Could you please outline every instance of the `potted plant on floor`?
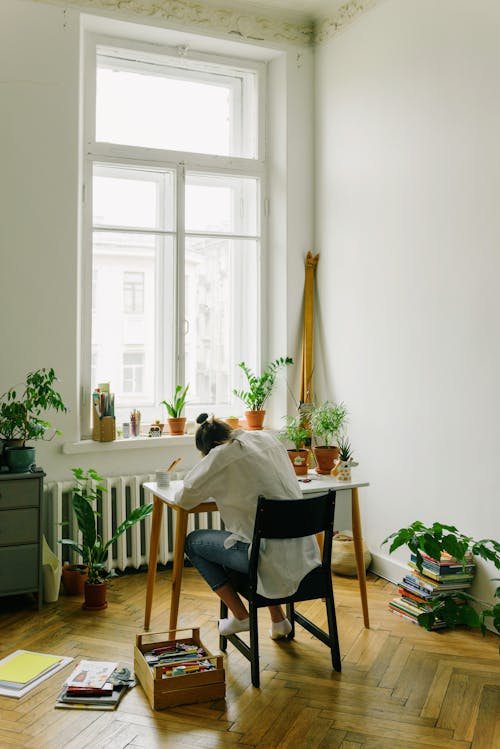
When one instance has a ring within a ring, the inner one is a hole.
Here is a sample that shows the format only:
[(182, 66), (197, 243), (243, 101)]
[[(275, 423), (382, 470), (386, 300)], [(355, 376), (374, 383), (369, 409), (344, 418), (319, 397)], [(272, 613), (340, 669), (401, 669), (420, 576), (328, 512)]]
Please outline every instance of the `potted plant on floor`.
[[(464, 568), (471, 564), (476, 556), (493, 563), (496, 569), (500, 569), (500, 543), (492, 539), (476, 540), (459, 532), (455, 526), (435, 522), (430, 526), (425, 526), (421, 521), (415, 521), (409, 526), (393, 533), (383, 541), (382, 545), (391, 542), (389, 554), (405, 544), (412, 553), (419, 574), (424, 572), (425, 557), (438, 563), (446, 555)], [(500, 587), (497, 587), (494, 596), (499, 602), (490, 605), (486, 604), (463, 590), (455, 590), (437, 594), (430, 599), (425, 611), (418, 616), (418, 623), (427, 629), (432, 630), (437, 619), (452, 628), (461, 624), (480, 629), (484, 635), (486, 631), (486, 621), (491, 618), (494, 627), (500, 635)]]
[(166, 406), (168, 417), (169, 434), (173, 435), (180, 435), (184, 434), (186, 421), (186, 417), (182, 417), (182, 412), (184, 408), (187, 394), (189, 387), (188, 383), (184, 388), (180, 385), (176, 386), (172, 401), (164, 400), (160, 403)]
[(294, 449), (288, 449), (287, 451), (295, 471), (296, 475), (303, 475), (307, 474), (308, 468), (308, 459), (309, 451), (304, 447), (305, 443), (309, 436), (309, 430), (304, 426), (302, 416), (298, 415), (294, 417), (286, 417), (286, 425), (278, 435), (281, 440), (290, 442), (294, 445)]
[(98, 531), (98, 520), (97, 501), (106, 491), (102, 477), (93, 469), (84, 470), (80, 468), (73, 468), (72, 472), (75, 480), (75, 486), (72, 493), (72, 506), (76, 517), (78, 528), (81, 534), (81, 542), (76, 542), (72, 539), (61, 539), (59, 543), (66, 545), (81, 557), (83, 563), (88, 569), (88, 577), (84, 584), (84, 601), (83, 608), (91, 610), (100, 610), (107, 607), (107, 588), (106, 579), (109, 575), (107, 567), (109, 548), (121, 535), (134, 525), (142, 520), (152, 512), (153, 504), (142, 505), (132, 510), (127, 517), (117, 528), (109, 540), (105, 542)]
[[(0, 397), (0, 435), (4, 441), (4, 456), (9, 469), (14, 472), (27, 472), (35, 463), (35, 448), (26, 444), (28, 441), (43, 439), (52, 428), (51, 423), (41, 417), (45, 411), (52, 410), (66, 413), (66, 407), (59, 392), (55, 389), (54, 384), (57, 380), (54, 370), (44, 368), (28, 373), (25, 383), (19, 387), (13, 386)], [(61, 433), (55, 430), (50, 438)]]
[(245, 375), (247, 382), (247, 389), (234, 389), (232, 393), (241, 400), (246, 406), (248, 410), (245, 413), (248, 430), (262, 430), (265, 417), (264, 405), (272, 393), (276, 382), (277, 375), (280, 369), (293, 363), (293, 359), (289, 357), (280, 357), (267, 365), (261, 375), (256, 375), (244, 362), (240, 362), (238, 365)]
[(329, 474), (339, 456), (339, 449), (338, 444), (341, 437), (341, 431), (346, 420), (347, 414), (346, 406), (342, 403), (336, 404), (329, 401), (325, 401), (318, 406), (314, 407), (309, 416), (310, 424), (313, 435), (321, 443), (313, 448), (317, 465), (316, 472), (320, 474)]

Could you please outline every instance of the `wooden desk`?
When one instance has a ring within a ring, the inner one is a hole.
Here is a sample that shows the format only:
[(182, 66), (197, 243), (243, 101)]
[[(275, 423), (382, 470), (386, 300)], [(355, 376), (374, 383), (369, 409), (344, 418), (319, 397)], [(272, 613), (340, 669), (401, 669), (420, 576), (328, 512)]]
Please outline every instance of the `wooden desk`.
[[(145, 609), (144, 630), (149, 630), (155, 582), (164, 503), (177, 512), (174, 546), (171, 600), (169, 629), (176, 630), (177, 624), (184, 560), (185, 540), (189, 514), (217, 511), (217, 504), (212, 501), (202, 503), (188, 511), (177, 505), (174, 500), (175, 495), (182, 486), (182, 481), (174, 481), (166, 488), (158, 487), (156, 482), (145, 483), (144, 487), (153, 493), (153, 506)], [(369, 620), (365, 570), (363, 557), (362, 536), (358, 494), (358, 488), (369, 486), (368, 482), (360, 481), (344, 482), (330, 476), (321, 476), (312, 471), (308, 475), (310, 482), (300, 484), (304, 496), (312, 496), (322, 494), (330, 489), (351, 491), (352, 528), (358, 580), (365, 628), (369, 628)]]

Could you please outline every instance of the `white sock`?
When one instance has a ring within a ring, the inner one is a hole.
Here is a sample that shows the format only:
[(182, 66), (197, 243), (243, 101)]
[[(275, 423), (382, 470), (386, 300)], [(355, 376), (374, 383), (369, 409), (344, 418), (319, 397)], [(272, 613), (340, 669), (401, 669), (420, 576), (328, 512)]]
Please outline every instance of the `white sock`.
[(231, 617), (224, 619), (220, 619), (218, 625), (220, 635), (226, 636), (240, 632), (247, 631), (250, 629), (249, 618), (246, 618), (242, 620), (237, 619), (233, 617)]
[(273, 640), (285, 638), (292, 630), (292, 626), (289, 620), (286, 618), (279, 622), (272, 622), (271, 627), (269, 631), (269, 635)]

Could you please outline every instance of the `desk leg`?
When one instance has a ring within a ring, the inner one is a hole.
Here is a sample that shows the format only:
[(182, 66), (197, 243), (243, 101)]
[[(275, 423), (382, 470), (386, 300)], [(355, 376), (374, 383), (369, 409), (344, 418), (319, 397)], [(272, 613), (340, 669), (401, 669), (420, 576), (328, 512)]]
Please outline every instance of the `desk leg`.
[(186, 538), (188, 519), (188, 512), (180, 508), (176, 508), (177, 510), (175, 539), (173, 564), (170, 621), (169, 626), (170, 630), (175, 630), (177, 626), (178, 613), (184, 562), (185, 538)]
[(359, 585), (362, 607), (365, 628), (369, 628), (369, 620), (368, 605), (366, 583), (366, 574), (363, 555), (363, 545), (359, 506), (358, 491), (357, 487), (352, 489), (352, 522), (353, 538), (356, 560), (357, 573)]
[(153, 498), (153, 505), (152, 520), (150, 540), (150, 551), (148, 567), (145, 612), (144, 625), (145, 631), (149, 630), (154, 589), (155, 585), (158, 555), (163, 512), (163, 502), (155, 496)]

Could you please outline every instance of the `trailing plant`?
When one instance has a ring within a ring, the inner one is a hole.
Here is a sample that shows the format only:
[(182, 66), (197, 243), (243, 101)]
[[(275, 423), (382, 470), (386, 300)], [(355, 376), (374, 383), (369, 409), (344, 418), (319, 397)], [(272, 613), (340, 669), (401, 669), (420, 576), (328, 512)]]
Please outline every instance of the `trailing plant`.
[[(62, 412), (68, 411), (59, 392), (54, 387), (54, 383), (58, 380), (53, 369), (43, 368), (27, 374), (25, 383), (20, 388), (13, 386), (0, 397), (0, 435), (7, 440), (21, 440), (24, 447), (28, 440), (42, 439), (48, 430), (52, 428), (51, 423), (40, 417), (47, 409)], [(54, 434), (61, 434), (56, 430)]]
[(104, 541), (98, 530), (98, 521), (100, 514), (97, 510), (97, 501), (107, 490), (103, 483), (103, 478), (93, 469), (84, 470), (80, 468), (72, 468), (75, 483), (71, 499), (73, 509), (82, 538), (81, 544), (71, 539), (60, 539), (60, 543), (68, 546), (82, 558), (83, 564), (87, 566), (89, 571), (88, 578), (88, 583), (101, 583), (108, 575), (106, 568), (110, 546), (126, 531), (149, 515), (153, 508), (152, 504), (142, 505), (132, 510), (127, 517), (116, 529), (109, 541)]
[(318, 437), (324, 439), (324, 447), (330, 447), (338, 444), (341, 438), (341, 432), (347, 417), (347, 408), (343, 402), (336, 404), (326, 400), (310, 412), (310, 423), (312, 432)]
[(309, 436), (309, 432), (303, 423), (301, 415), (299, 415), (294, 417), (284, 417), (286, 420), (286, 426), (282, 429), (278, 435), (279, 438), (284, 441), (288, 441), (292, 443), (297, 451), (304, 447), (305, 443)]
[(184, 388), (180, 385), (177, 385), (175, 389), (174, 395), (171, 401), (165, 400), (161, 401), (161, 404), (165, 405), (170, 418), (180, 418), (185, 405), (186, 398), (189, 387), (189, 382)]
[(293, 364), (293, 359), (287, 356), (278, 358), (266, 366), (261, 375), (256, 375), (244, 362), (240, 362), (238, 365), (245, 375), (248, 385), (247, 389), (234, 389), (233, 393), (246, 405), (248, 410), (255, 411), (261, 411), (273, 391), (279, 370), (286, 366)]
[[(423, 570), (423, 553), (434, 559), (439, 561), (444, 553), (448, 554), (465, 567), (473, 557), (477, 556), (495, 565), (496, 569), (500, 569), (500, 543), (492, 539), (476, 540), (459, 532), (455, 526), (435, 522), (430, 526), (425, 526), (421, 521), (415, 521), (409, 526), (393, 533), (382, 542), (382, 546), (390, 541), (389, 554), (405, 544), (415, 556), (415, 562), (420, 574)], [(464, 591), (456, 591), (437, 594), (429, 603), (430, 610), (418, 616), (419, 624), (430, 630), (436, 620), (443, 620), (450, 628), (462, 624), (480, 628), (484, 636), (486, 629), (485, 621), (490, 618), (495, 629), (500, 633), (500, 586), (496, 588), (494, 596), (499, 601), (491, 606), (478, 611), (472, 604), (481, 607), (485, 603)]]

